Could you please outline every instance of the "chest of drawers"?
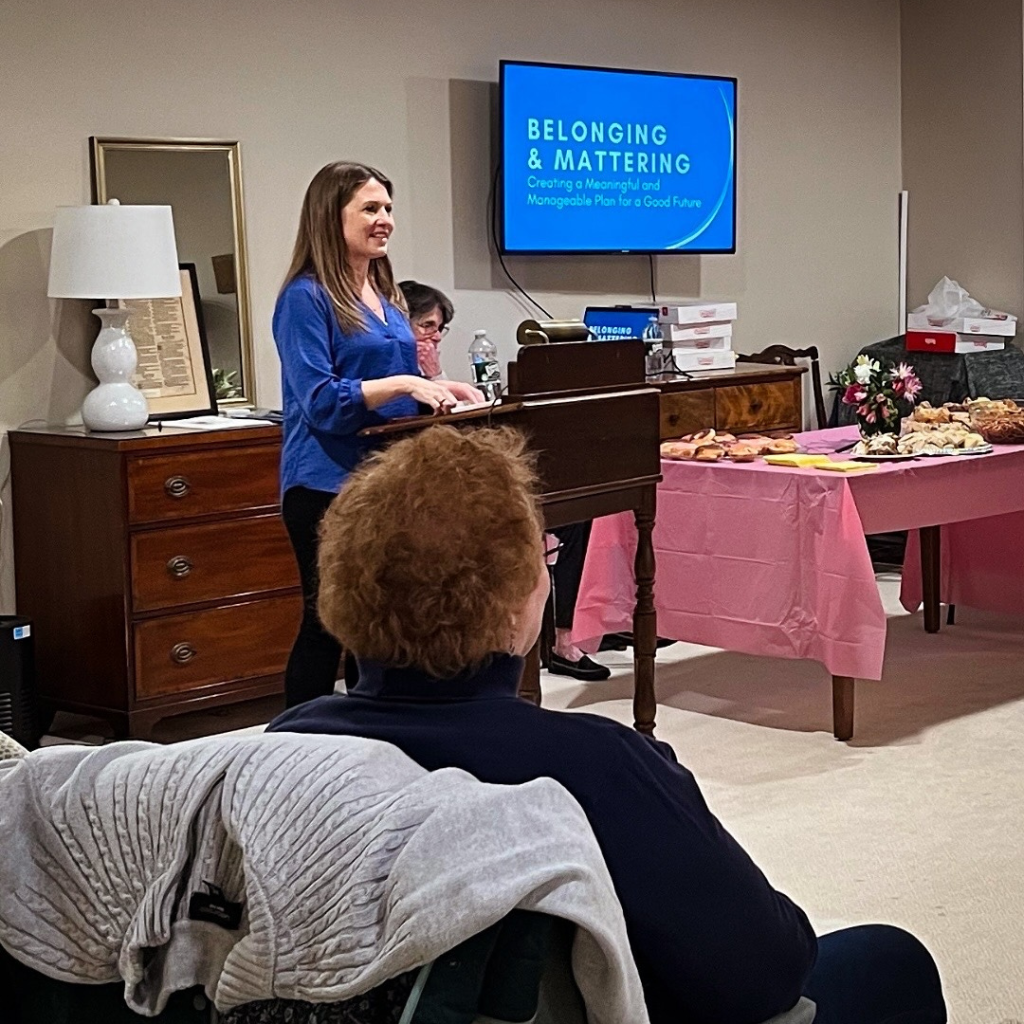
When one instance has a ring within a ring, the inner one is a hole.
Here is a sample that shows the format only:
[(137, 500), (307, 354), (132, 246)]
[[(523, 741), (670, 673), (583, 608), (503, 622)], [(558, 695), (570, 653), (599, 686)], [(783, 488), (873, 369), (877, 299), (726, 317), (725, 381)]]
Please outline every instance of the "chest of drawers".
[(689, 379), (654, 382), (660, 390), (661, 440), (667, 440), (710, 427), (735, 434), (768, 431), (798, 431), (802, 429), (802, 376), (805, 372), (804, 367), (772, 366), (740, 362), (734, 370), (695, 374)]
[(264, 426), (205, 432), (169, 427), (129, 434), (93, 435), (74, 429), (19, 430), (10, 434), (17, 608), (34, 621), (38, 693), (43, 713), (68, 710), (107, 718), (120, 736), (146, 738), (158, 720), (174, 714), (281, 692), (283, 670), (302, 615), (298, 575), (278, 506), (279, 429)]

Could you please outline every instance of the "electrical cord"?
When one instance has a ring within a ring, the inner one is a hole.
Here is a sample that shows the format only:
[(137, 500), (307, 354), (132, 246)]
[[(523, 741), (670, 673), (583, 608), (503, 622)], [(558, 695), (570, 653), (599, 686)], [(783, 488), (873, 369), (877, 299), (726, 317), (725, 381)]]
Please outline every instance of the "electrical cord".
[(507, 383), (502, 383), (490, 403), (487, 410), (487, 428), (493, 427), (493, 412), (502, 397), (507, 390)]
[(506, 264), (498, 242), (497, 229), (497, 185), (500, 168), (500, 163), (495, 168), (492, 180), (488, 203), (490, 215), (491, 233), (494, 250), (504, 273), (512, 284), (533, 306), (539, 310), (549, 319), (553, 319), (552, 314), (526, 291), (515, 279), (509, 270)]
[(650, 284), (651, 300), (653, 304), (657, 304), (655, 285), (654, 262), (654, 254), (648, 254), (650, 277)]

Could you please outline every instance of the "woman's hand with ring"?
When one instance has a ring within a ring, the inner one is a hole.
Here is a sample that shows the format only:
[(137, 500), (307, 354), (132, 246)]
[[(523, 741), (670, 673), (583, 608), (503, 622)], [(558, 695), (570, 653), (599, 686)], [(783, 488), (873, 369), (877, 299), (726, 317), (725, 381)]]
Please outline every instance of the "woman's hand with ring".
[(410, 377), (409, 395), (418, 402), (431, 408), (435, 414), (442, 414), (450, 411), (459, 401), (445, 382), (430, 381), (423, 378)]

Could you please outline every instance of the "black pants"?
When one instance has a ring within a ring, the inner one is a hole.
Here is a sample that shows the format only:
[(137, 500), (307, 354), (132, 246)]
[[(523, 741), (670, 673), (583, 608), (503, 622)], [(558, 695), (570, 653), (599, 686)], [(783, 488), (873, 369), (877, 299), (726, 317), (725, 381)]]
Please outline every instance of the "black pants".
[(919, 940), (904, 930), (886, 925), (865, 925), (845, 929), (819, 937), (817, 962), (805, 987), (805, 995), (817, 1002), (816, 1024), (944, 1024), (947, 1018), (938, 970), (932, 956)]
[(560, 546), (555, 564), (551, 567), (552, 581), (552, 594), (555, 628), (560, 629), (570, 629), (573, 624), (574, 612), (581, 582), (582, 574), (592, 523), (588, 522), (553, 529), (548, 532), (558, 538)]
[(334, 494), (295, 486), (287, 491), (282, 501), (282, 517), (294, 550), (299, 570), (304, 604), (303, 615), (298, 634), (289, 657), (285, 673), (286, 707), (291, 707), (333, 692), (338, 678), (341, 655), (341, 646), (322, 626), (317, 611), (317, 559), (319, 543), (318, 531), (321, 519), (334, 498)]

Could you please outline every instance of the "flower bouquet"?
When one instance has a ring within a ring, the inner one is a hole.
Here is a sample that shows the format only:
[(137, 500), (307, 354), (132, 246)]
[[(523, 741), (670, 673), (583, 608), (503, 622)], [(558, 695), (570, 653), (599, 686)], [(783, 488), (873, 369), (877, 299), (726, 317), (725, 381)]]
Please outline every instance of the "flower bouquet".
[(881, 433), (900, 433), (902, 415), (910, 412), (923, 386), (913, 369), (905, 363), (896, 364), (884, 363), (861, 354), (851, 366), (829, 377), (828, 384), (831, 389), (841, 392), (841, 403), (854, 407), (861, 434), (865, 437)]

